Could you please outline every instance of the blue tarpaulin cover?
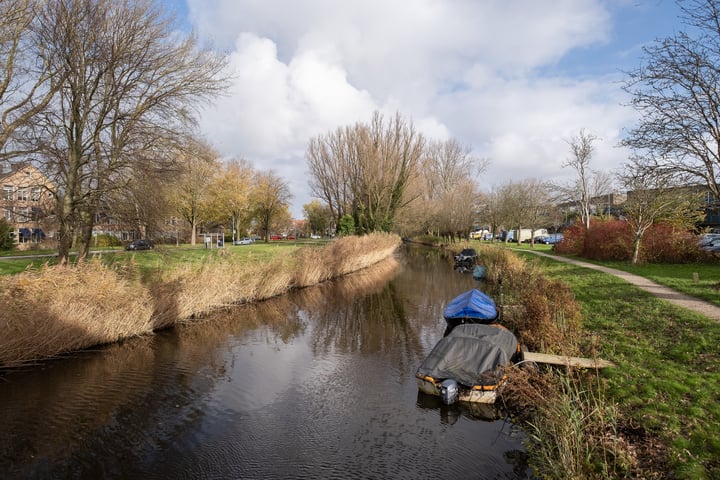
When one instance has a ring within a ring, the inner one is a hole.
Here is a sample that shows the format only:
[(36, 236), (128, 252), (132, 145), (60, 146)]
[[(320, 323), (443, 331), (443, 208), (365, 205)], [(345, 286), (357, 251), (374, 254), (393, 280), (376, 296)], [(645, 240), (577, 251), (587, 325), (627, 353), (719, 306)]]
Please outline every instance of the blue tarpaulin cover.
[(444, 318), (449, 321), (452, 320), (468, 320), (480, 323), (490, 323), (497, 319), (498, 313), (495, 303), (491, 297), (476, 289), (472, 289), (456, 297), (449, 303), (444, 312)]

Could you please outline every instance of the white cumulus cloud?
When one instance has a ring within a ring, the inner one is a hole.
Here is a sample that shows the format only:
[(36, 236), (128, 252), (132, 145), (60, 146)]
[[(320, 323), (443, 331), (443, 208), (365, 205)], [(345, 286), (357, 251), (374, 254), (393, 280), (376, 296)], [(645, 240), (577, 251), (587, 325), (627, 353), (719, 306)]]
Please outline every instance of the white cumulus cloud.
[[(492, 163), (480, 183), (489, 187), (512, 179), (533, 178), (548, 179), (572, 174), (559, 167), (569, 154), (567, 140), (584, 128), (598, 137), (594, 168), (611, 170), (620, 164), (628, 154), (616, 146), (623, 130), (636, 118), (620, 88), (620, 61), (633, 62), (626, 54), (638, 45), (621, 42), (618, 24), (623, 15), (655, 15), (653, 8), (637, 8), (620, 0), (559, 0), (551, 3), (532, 0), (342, 0), (188, 0), (188, 19), (202, 39), (208, 39), (228, 54), (233, 89), (202, 114), (201, 126), (208, 139), (226, 156), (247, 157), (257, 168), (273, 169), (290, 183), (294, 198), (292, 211), (297, 217), (310, 199), (304, 153), (310, 139), (345, 125), (368, 121), (375, 109), (390, 115), (399, 112), (427, 136), (440, 139), (456, 138)], [(650, 41), (663, 33), (647, 31), (645, 41)], [(595, 73), (591, 65), (604, 70)]]

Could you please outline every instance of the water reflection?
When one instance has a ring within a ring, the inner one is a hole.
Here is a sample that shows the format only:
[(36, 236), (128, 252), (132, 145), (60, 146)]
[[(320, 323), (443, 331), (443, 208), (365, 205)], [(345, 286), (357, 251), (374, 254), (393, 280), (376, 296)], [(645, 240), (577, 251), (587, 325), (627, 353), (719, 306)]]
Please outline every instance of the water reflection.
[(437, 411), (440, 415), (441, 421), (444, 423), (454, 424), (462, 415), (470, 419), (486, 421), (493, 421), (505, 418), (504, 413), (496, 404), (457, 402), (451, 405), (444, 404), (440, 398), (436, 396), (418, 392), (418, 395), (416, 404), (419, 408)]
[(526, 478), (519, 433), (496, 413), (457, 404), (452, 410), (433, 397), (420, 398), (414, 378), (415, 370), (446, 328), (441, 314), (447, 302), (473, 285), (472, 276), (459, 274), (433, 250), (410, 249), (395, 259), (351, 276), (257, 304), (217, 312), (202, 321), (144, 337), (0, 375), (0, 470), (9, 478), (419, 478), (450, 475), (461, 478)]

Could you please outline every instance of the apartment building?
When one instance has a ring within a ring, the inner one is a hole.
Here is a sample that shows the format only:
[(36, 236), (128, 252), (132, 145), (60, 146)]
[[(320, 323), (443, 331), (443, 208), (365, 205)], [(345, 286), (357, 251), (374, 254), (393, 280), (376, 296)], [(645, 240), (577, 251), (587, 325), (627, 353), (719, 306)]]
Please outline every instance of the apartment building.
[(5, 164), (0, 167), (0, 185), (2, 185), (2, 195), (0, 199), (0, 207), (3, 216), (13, 227), (11, 234), (16, 242), (21, 245), (40, 242), (48, 238), (54, 238), (56, 229), (53, 212), (55, 205), (52, 183), (35, 167), (27, 163), (18, 163), (14, 164)]

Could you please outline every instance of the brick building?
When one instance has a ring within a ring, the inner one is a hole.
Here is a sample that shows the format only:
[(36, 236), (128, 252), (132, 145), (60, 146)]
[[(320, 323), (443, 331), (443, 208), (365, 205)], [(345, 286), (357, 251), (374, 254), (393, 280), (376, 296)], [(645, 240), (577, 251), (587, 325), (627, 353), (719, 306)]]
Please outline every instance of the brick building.
[(4, 164), (0, 169), (0, 185), (2, 185), (2, 196), (0, 196), (0, 207), (3, 216), (13, 228), (11, 234), (16, 242), (21, 245), (40, 242), (49, 237), (54, 238), (56, 229), (53, 211), (55, 207), (54, 190), (52, 183), (35, 167), (26, 163)]

